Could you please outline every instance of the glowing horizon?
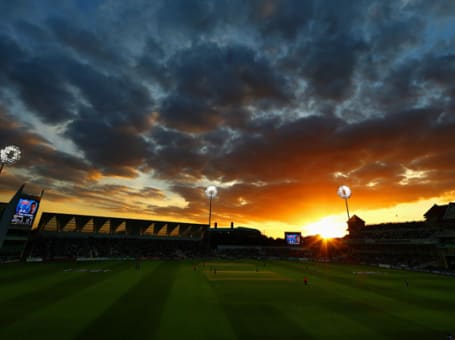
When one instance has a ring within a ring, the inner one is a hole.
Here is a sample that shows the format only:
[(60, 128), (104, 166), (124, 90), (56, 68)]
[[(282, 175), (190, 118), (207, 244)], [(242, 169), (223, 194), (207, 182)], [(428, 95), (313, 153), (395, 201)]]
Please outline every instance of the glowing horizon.
[(3, 32), (0, 41), (0, 149), (8, 145), (18, 145), (22, 157), (14, 166), (5, 166), (0, 176), (0, 192), (6, 200), (24, 181), (45, 189), (44, 208), (52, 210), (206, 223), (210, 203), (203, 191), (211, 184), (219, 190), (212, 200), (211, 220), (221, 226), (240, 225), (253, 227), (275, 237), (282, 237), (285, 230), (341, 235), (345, 228), (345, 204), (335, 193), (342, 184), (352, 189), (348, 212), (360, 216), (368, 224), (404, 220), (419, 220), (433, 202), (446, 203), (454, 200), (455, 155), (453, 142), (455, 100), (453, 94), (455, 42), (455, 7), (439, 1), (345, 2), (342, 7), (335, 1), (182, 1), (122, 2), (110, 7), (109, 2), (68, 0), (63, 2), (37, 1), (27, 7), (16, 1), (0, 2)]
[[(333, 202), (338, 202), (339, 213), (328, 215), (320, 215), (305, 221), (299, 220), (295, 224), (276, 221), (238, 221), (227, 218), (220, 218), (223, 214), (215, 211), (215, 217), (213, 221), (218, 223), (219, 227), (229, 227), (231, 221), (237, 226), (251, 227), (260, 231), (268, 237), (283, 238), (285, 232), (302, 232), (302, 236), (319, 235), (325, 238), (333, 238), (342, 237), (347, 234), (347, 217), (344, 208), (344, 203), (338, 198)], [(408, 203), (401, 203), (392, 207), (384, 208), (354, 210), (350, 216), (356, 215), (365, 220), (367, 226), (382, 223), (394, 223), (414, 221), (420, 221), (424, 219), (423, 214), (435, 204), (441, 205), (450, 203), (454, 196), (444, 196)], [(149, 219), (175, 221), (199, 223), (207, 223), (207, 215), (197, 216), (183, 216), (179, 219), (172, 215), (157, 215), (135, 212), (107, 210), (84, 204), (76, 200), (72, 203), (62, 203), (48, 201), (45, 194), (40, 206), (38, 217), (35, 221), (35, 227), (42, 212), (52, 212), (87, 215), (143, 219)], [(0, 196), (0, 201), (8, 202), (11, 197), (2, 192)]]

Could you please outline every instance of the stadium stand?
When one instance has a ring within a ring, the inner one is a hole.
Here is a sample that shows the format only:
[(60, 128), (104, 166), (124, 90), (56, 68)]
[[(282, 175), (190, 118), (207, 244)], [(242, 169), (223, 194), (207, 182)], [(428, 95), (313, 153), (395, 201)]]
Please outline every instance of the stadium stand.
[(210, 228), (205, 224), (98, 216), (43, 212), (36, 228), (32, 230), (33, 222), (38, 210), (43, 192), (39, 195), (31, 195), (24, 192), (23, 185), (9, 203), (0, 203), (0, 261), (22, 258), (48, 260), (118, 258), (202, 258), (211, 256), (235, 258), (309, 258), (320, 261), (344, 261), (371, 264), (380, 264), (419, 270), (455, 270), (455, 203), (433, 206), (424, 214), (425, 220), (421, 221), (398, 223), (388, 223), (366, 226), (364, 221), (355, 214), (348, 221), (349, 235), (343, 238), (329, 241), (317, 236), (303, 237), (299, 245), (288, 245), (284, 239), (275, 239), (266, 236), (256, 229), (241, 227), (234, 228), (232, 221), (230, 228)]
[(235, 259), (246, 258), (273, 258), (286, 259), (307, 257), (311, 255), (303, 244), (296, 246), (290, 246), (286, 244), (285, 240), (280, 238), (274, 239), (261, 234), (259, 230), (252, 228), (241, 227), (233, 228), (232, 223), (230, 228), (222, 228), (210, 229), (209, 234), (210, 245), (213, 250), (215, 255), (219, 257)]
[(59, 233), (77, 233), (75, 234), (84, 233), (96, 235), (118, 235), (148, 237), (177, 237), (181, 239), (201, 239), (208, 226), (204, 224), (200, 224), (177, 222), (149, 220), (96, 216), (43, 212), (37, 228), (39, 232), (51, 235), (59, 235)]
[(405, 268), (424, 269), (455, 269), (455, 202), (440, 206), (434, 205), (424, 214), (425, 220), (413, 222), (395, 223), (389, 223), (365, 226), (365, 222), (356, 215), (352, 216), (348, 222), (349, 235), (345, 239), (349, 247), (351, 259), (365, 263), (386, 264)]
[(26, 257), (41, 258), (45, 260), (112, 257), (179, 258), (203, 256), (206, 248), (203, 241), (208, 225), (191, 223), (121, 218), (113, 217), (80, 215), (44, 212), (41, 217), (37, 227), (32, 233)]

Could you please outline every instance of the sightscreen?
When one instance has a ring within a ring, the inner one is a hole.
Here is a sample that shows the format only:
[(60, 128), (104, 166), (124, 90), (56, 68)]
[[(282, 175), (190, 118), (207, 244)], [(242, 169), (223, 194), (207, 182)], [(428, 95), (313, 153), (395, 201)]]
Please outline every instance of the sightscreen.
[(39, 203), (37, 200), (26, 198), (20, 198), (16, 207), (15, 213), (12, 218), (11, 223), (17, 225), (32, 226), (34, 218), (38, 209)]
[(290, 245), (300, 245), (301, 241), (301, 233), (297, 232), (285, 232), (285, 239), (287, 244)]

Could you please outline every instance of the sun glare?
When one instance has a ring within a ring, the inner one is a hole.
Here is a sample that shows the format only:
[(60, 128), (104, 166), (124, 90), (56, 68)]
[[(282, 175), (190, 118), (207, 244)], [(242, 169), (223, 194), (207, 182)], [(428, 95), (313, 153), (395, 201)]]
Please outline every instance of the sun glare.
[(322, 238), (326, 239), (339, 237), (343, 237), (346, 233), (346, 222), (342, 221), (335, 217), (330, 216), (322, 219), (314, 223), (305, 226), (304, 229), (308, 234), (313, 235), (319, 234)]

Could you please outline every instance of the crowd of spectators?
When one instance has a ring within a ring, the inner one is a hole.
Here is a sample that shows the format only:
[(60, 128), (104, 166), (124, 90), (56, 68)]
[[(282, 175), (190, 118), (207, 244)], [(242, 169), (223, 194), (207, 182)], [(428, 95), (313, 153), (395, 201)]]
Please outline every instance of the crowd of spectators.
[(361, 231), (353, 234), (348, 237), (352, 238), (360, 238), (383, 239), (421, 239), (430, 238), (437, 233), (438, 230), (434, 227), (430, 226), (424, 222), (407, 222), (405, 223), (395, 223), (381, 224), (373, 226), (369, 226), (361, 229)]
[(275, 239), (269, 238), (256, 231), (244, 228), (229, 230), (213, 230), (200, 240), (190, 240), (165, 238), (119, 237), (95, 237), (83, 235), (79, 237), (59, 237), (45, 236), (38, 234), (31, 238), (26, 257), (39, 258), (46, 260), (88, 258), (123, 258), (127, 257), (134, 258), (166, 258), (171, 259), (216, 256), (234, 258), (297, 258), (309, 256), (301, 247), (293, 247), (287, 246), (283, 239)]
[(36, 238), (31, 241), (30, 253), (26, 255), (33, 258), (41, 258), (45, 260), (87, 258), (123, 258), (127, 257), (136, 258), (183, 258), (202, 257), (206, 255), (207, 250), (201, 242), (195, 241), (163, 239), (141, 239), (119, 238), (98, 238), (89, 237), (85, 238)]

